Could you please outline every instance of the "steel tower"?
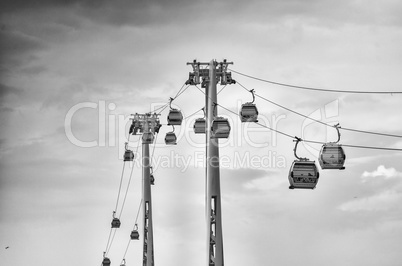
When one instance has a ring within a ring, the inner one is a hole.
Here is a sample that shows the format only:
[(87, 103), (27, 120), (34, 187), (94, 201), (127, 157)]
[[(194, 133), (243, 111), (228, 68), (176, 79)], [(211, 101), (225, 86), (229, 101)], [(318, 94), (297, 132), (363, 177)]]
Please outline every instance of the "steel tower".
[[(202, 63), (194, 61), (191, 63), (186, 63), (192, 65), (194, 72), (189, 74), (189, 79), (185, 84), (196, 85), (201, 83), (205, 91), (206, 128), (206, 205), (207, 239), (207, 266), (224, 266), (223, 242), (221, 201), (220, 182), (219, 153), (219, 143), (218, 138), (212, 138), (212, 126), (214, 119), (218, 116), (217, 85), (219, 81), (221, 85), (233, 84), (235, 81), (231, 79), (231, 75), (227, 70), (228, 64), (233, 64), (225, 61), (219, 63), (212, 59), (209, 63)], [(208, 66), (208, 69), (201, 69), (200, 65)]]
[(142, 133), (142, 165), (143, 173), (142, 171), (143, 183), (143, 217), (144, 221), (143, 232), (143, 266), (154, 266), (154, 254), (153, 231), (152, 206), (151, 187), (151, 162), (149, 148), (149, 144), (152, 144), (154, 140), (154, 134), (159, 132), (160, 124), (157, 114), (146, 113), (148, 114), (135, 114), (133, 120), (133, 135), (138, 132)]

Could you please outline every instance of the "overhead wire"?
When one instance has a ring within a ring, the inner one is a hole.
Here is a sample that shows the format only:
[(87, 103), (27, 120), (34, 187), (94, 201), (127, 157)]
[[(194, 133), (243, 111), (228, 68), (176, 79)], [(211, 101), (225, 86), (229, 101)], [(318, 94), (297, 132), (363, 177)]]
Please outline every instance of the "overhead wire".
[(163, 109), (161, 110), (156, 114), (161, 114), (169, 105), (170, 107), (170, 103), (181, 95), (187, 90), (190, 85), (186, 85), (188, 86), (184, 88), (184, 86), (187, 84), (183, 84), (183, 85), (180, 89), (176, 94), (176, 96), (170, 99), (169, 102), (164, 105), (160, 107), (153, 111), (155, 112), (160, 109)]
[(217, 93), (218, 96), (227, 86), (228, 85), (226, 85), (222, 87)]
[[(309, 140), (305, 140), (278, 130), (274, 129), (257, 122), (256, 124), (271, 130), (280, 134), (288, 137), (294, 139), (300, 139), (300, 141), (308, 142), (313, 143), (321, 144), (325, 144), (326, 143), (317, 141)], [(402, 151), (402, 149), (396, 148), (376, 147), (370, 146), (356, 145), (342, 144), (342, 146), (356, 148), (375, 149), (379, 150), (398, 151)], [(225, 107), (220, 104), (215, 103), (215, 104), (232, 113), (240, 117), (240, 115), (233, 111)]]
[[(284, 106), (274, 102), (254, 92), (255, 96), (256, 96), (270, 103), (288, 111), (296, 114), (305, 118), (321, 124), (330, 127), (335, 128), (335, 126), (310, 117), (293, 110)], [(376, 132), (353, 129), (345, 127), (338, 127), (338, 129), (347, 131), (351, 131), (356, 132), (368, 134), (392, 137), (402, 138), (402, 136), (393, 134)], [(239, 82), (237, 80), (237, 84), (238, 84), (244, 89), (248, 91), (250, 91), (248, 89)]]
[(236, 71), (232, 69), (228, 69), (231, 71), (235, 73), (249, 78), (268, 83), (275, 85), (283, 86), (288, 87), (299, 89), (308, 90), (337, 93), (343, 93), (364, 94), (402, 94), (402, 91), (366, 91), (346, 90), (335, 90), (325, 89), (310, 87), (294, 85), (283, 83), (268, 80), (256, 77)]
[[(123, 212), (124, 207), (126, 200), (127, 196), (131, 181), (132, 177), (132, 172), (133, 174), (134, 165), (131, 170), (130, 176), (129, 179), (126, 190), (124, 198), (120, 212), (119, 216), (119, 220), (120, 219)], [(138, 152), (138, 151), (140, 140), (139, 140), (137, 144), (137, 146), (135, 154), (139, 153)]]
[(192, 116), (196, 114), (201, 111), (202, 111), (203, 108), (199, 109), (193, 113), (183, 118), (185, 119), (183, 120), (187, 119)]

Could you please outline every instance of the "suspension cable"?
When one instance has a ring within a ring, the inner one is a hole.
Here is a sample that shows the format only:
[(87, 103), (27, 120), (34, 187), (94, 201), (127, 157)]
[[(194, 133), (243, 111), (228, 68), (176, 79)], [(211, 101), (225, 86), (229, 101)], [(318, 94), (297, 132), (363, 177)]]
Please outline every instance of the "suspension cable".
[[(262, 96), (255, 93), (256, 96), (270, 103), (288, 111), (296, 114), (305, 118), (321, 124), (329, 127), (333, 127), (334, 129), (334, 126), (315, 119), (305, 115), (274, 102)], [(402, 136), (400, 135), (376, 132), (354, 129), (343, 127), (339, 127), (340, 130), (350, 131), (368, 134), (392, 137), (402, 138)], [(242, 88), (248, 91), (250, 91), (248, 89), (239, 82), (237, 82)]]
[[(398, 151), (402, 151), (402, 149), (396, 148), (377, 147), (369, 146), (356, 145), (342, 144), (342, 146), (354, 148), (376, 149), (379, 150)], [(256, 124), (271, 130), (293, 139), (296, 138), (291, 135), (269, 127), (259, 123), (260, 122), (256, 122)], [(306, 140), (300, 139), (300, 141), (308, 142), (313, 143), (322, 144), (326, 144), (323, 142), (316, 141), (310, 140)], [(240, 115), (233, 111), (219, 104), (216, 105), (218, 105), (224, 109), (240, 117)]]
[(238, 74), (249, 78), (268, 83), (276, 85), (294, 88), (298, 89), (309, 90), (318, 91), (329, 92), (346, 93), (367, 94), (402, 94), (402, 91), (365, 91), (345, 90), (334, 90), (324, 89), (309, 87), (293, 85), (282, 83), (272, 81), (264, 79), (259, 78), (239, 72), (232, 69), (228, 69), (231, 71)]

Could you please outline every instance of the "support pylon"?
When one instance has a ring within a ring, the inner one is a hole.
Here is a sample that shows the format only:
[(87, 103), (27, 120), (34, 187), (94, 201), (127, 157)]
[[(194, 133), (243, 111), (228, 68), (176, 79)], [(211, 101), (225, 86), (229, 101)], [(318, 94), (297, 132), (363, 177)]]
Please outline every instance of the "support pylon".
[(208, 266), (224, 266), (223, 247), (222, 220), (221, 204), (220, 181), (219, 156), (219, 140), (217, 139), (211, 138), (211, 131), (212, 123), (217, 113), (217, 109), (216, 68), (216, 62), (212, 60), (209, 66), (209, 76), (208, 85), (206, 88), (206, 124), (207, 128), (206, 133), (206, 161), (207, 165), (206, 176), (206, 214), (207, 226)]
[(133, 119), (132, 130), (130, 130), (133, 134), (142, 133), (142, 165), (143, 173), (142, 171), (143, 183), (143, 217), (144, 221), (143, 230), (143, 266), (154, 266), (154, 254), (153, 231), (152, 206), (150, 169), (151, 163), (149, 148), (149, 144), (153, 143), (154, 139), (154, 133), (159, 131), (160, 125), (161, 127), (157, 114), (149, 114), (135, 114)]
[[(211, 138), (212, 133), (211, 130), (214, 119), (218, 116), (217, 85), (219, 80), (221, 85), (232, 84), (236, 82), (231, 78), (231, 73), (227, 71), (227, 64), (233, 64), (225, 61), (218, 63), (213, 59), (209, 63), (201, 63), (194, 60), (191, 64), (193, 68), (194, 72), (189, 74), (189, 78), (186, 84), (194, 85), (201, 84), (205, 91), (206, 128), (206, 210), (207, 232), (207, 266), (224, 266), (222, 219), (221, 200), (220, 179), (219, 156), (219, 143), (218, 138)], [(210, 69), (201, 69), (199, 65), (208, 65)], [(219, 67), (217, 72), (217, 65)]]

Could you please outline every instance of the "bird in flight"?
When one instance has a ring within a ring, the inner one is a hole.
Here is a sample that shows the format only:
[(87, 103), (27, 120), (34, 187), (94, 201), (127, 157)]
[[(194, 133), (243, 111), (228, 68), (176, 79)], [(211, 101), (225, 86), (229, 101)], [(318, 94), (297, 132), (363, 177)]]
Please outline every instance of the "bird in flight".
[(5, 248), (5, 249), (9, 249), (9, 246), (8, 246), (6, 247)]

